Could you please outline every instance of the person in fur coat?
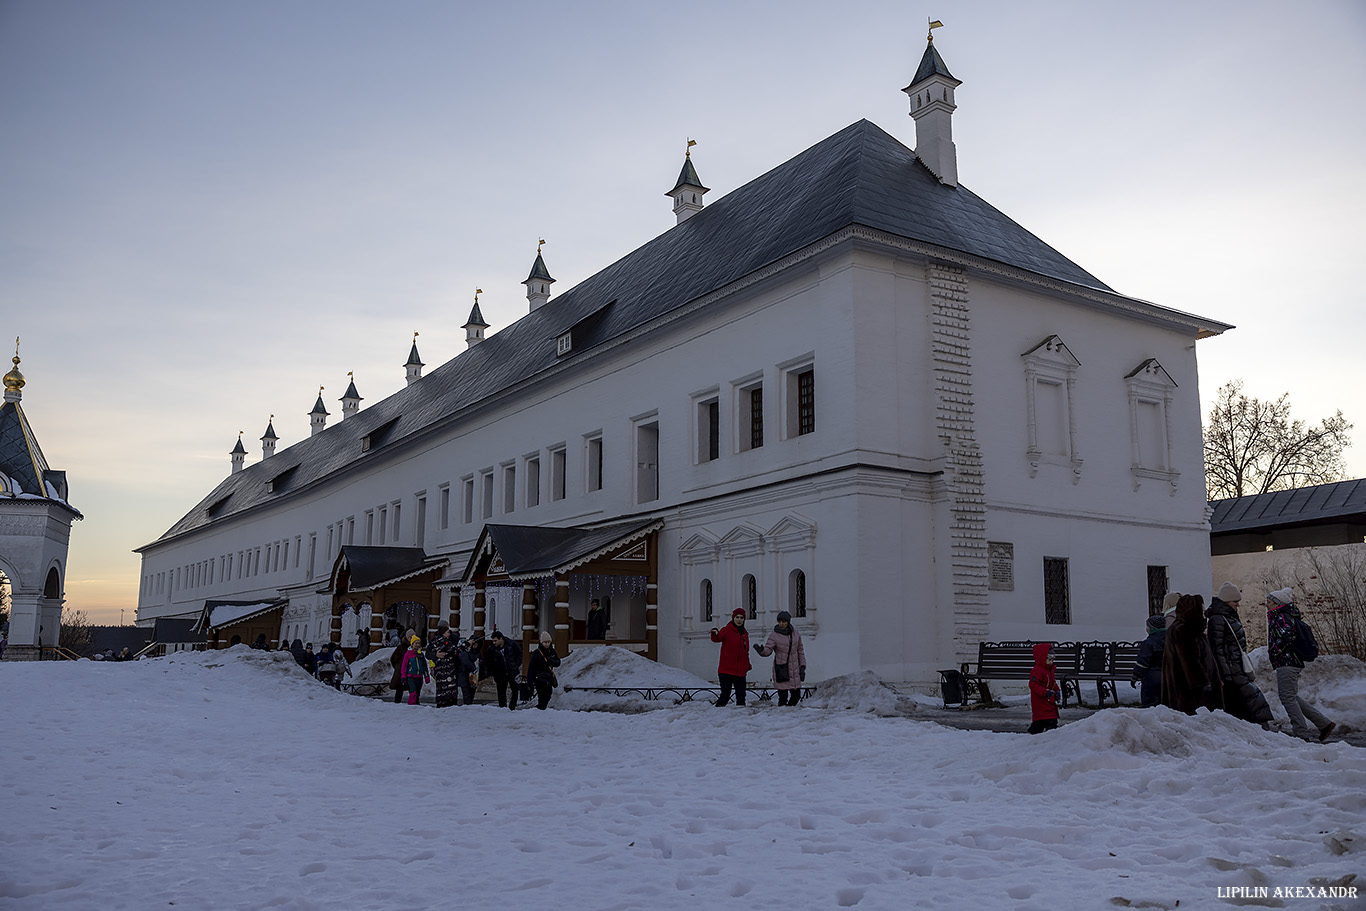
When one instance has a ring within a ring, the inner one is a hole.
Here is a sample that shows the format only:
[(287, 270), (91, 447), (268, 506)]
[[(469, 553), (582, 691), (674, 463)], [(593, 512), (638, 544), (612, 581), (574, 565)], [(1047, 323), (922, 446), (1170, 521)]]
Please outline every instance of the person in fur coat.
[(1228, 713), (1249, 722), (1269, 727), (1273, 717), (1266, 699), (1253, 678), (1244, 671), (1241, 658), (1246, 649), (1246, 635), (1237, 610), (1242, 592), (1231, 582), (1225, 582), (1206, 610), (1207, 634), (1223, 689), (1224, 707)]
[(1206, 634), (1203, 597), (1198, 595), (1183, 595), (1179, 600), (1167, 631), (1163, 660), (1162, 683), (1162, 701), (1164, 705), (1192, 716), (1201, 705), (1213, 710), (1223, 708), (1223, 687)]
[(777, 622), (764, 645), (753, 646), (761, 657), (774, 656), (773, 675), (772, 679), (779, 696), (779, 706), (796, 706), (799, 702), (806, 670), (806, 659), (801, 634), (791, 625), (789, 612), (781, 611), (777, 616)]

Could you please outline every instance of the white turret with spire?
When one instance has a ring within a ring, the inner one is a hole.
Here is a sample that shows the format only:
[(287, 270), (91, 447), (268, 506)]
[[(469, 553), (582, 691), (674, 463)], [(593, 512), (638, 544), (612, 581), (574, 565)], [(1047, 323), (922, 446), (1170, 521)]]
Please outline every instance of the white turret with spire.
[(349, 385), (345, 393), (340, 400), (342, 403), (342, 420), (357, 414), (360, 406), (362, 399), (355, 387), (353, 376), (353, 372), (348, 372)]
[(406, 383), (410, 386), (421, 378), (424, 365), (420, 358), (416, 344), (416, 340), (419, 334), (415, 330), (409, 357), (405, 365), (406, 375)]
[(239, 436), (234, 447), (230, 452), (231, 460), (231, 473), (235, 474), (243, 470), (246, 451), (243, 445), (242, 440), (243, 431), (239, 431)]
[(312, 411), (310, 412), (311, 430), (310, 436), (315, 436), (325, 428), (328, 414), (321, 396), (324, 387), (320, 385), (318, 397)]
[(263, 450), (263, 460), (272, 457), (275, 453), (276, 446), (278, 438), (273, 428), (273, 413), (268, 420), (268, 425), (261, 439)]
[(911, 83), (903, 90), (910, 98), (910, 113), (916, 124), (916, 155), (945, 185), (957, 187), (958, 183), (956, 148), (952, 138), (952, 115), (956, 107), (954, 91), (962, 82), (954, 78), (933, 45), (932, 29), (943, 25), (937, 20), (930, 22), (926, 49)]
[(536, 257), (528, 277), (523, 283), (527, 289), (527, 299), (533, 312), (548, 302), (550, 295), (550, 284), (556, 281), (549, 273), (542, 258), (541, 247), (546, 241), (542, 238), (538, 243)]
[(674, 200), (673, 210), (677, 219), (676, 224), (680, 224), (698, 212), (703, 208), (702, 196), (710, 190), (702, 185), (690, 157), (691, 147), (697, 143), (694, 139), (688, 139), (685, 154), (685, 160), (675, 187), (665, 194)]
[(478, 295), (482, 293), (482, 289), (476, 289), (474, 303), (467, 323), (462, 326), (467, 332), (467, 345), (470, 349), (484, 340), (484, 331), (489, 325), (484, 319), (480, 311), (478, 300)]

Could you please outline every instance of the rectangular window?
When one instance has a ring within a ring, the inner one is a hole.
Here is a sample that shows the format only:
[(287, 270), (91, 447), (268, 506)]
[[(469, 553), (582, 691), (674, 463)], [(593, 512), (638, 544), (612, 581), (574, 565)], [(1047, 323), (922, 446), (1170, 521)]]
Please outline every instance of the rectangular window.
[(515, 465), (509, 464), (503, 467), (503, 514), (515, 512), (517, 491)]
[(449, 527), (450, 503), (450, 489), (448, 484), (439, 487), (439, 528), (444, 531)]
[(564, 447), (551, 450), (551, 500), (558, 501), (565, 499), (566, 493), (566, 478), (567, 466), (566, 451)]
[(375, 517), (372, 509), (365, 512), (365, 525), (364, 542), (366, 546), (371, 546), (374, 542), (374, 521)]
[(1168, 567), (1148, 565), (1147, 570), (1147, 588), (1149, 612), (1149, 616), (1163, 614), (1163, 602), (1168, 589)]
[(636, 426), (636, 486), (638, 503), (650, 502), (659, 499), (659, 426), (657, 421)]
[(391, 525), (393, 542), (398, 543), (401, 537), (402, 524), (401, 515), (401, 504), (397, 501), (392, 504), (392, 521)]
[(300, 565), (300, 560), (302, 549), (302, 536), (296, 536), (295, 541), (295, 557), (294, 568), (298, 569)]
[(327, 535), (326, 552), (329, 556), (333, 553), (334, 535), (334, 530), (332, 525), (327, 526)]
[(416, 520), (414, 532), (414, 546), (419, 547), (423, 547), (425, 542), (425, 528), (426, 522), (427, 500), (425, 496), (419, 496), (416, 501), (417, 505)]
[(786, 369), (783, 390), (785, 400), (783, 407), (785, 422), (783, 432), (786, 439), (815, 432), (815, 405), (814, 368), (809, 362)]
[[(380, 507), (377, 514), (376, 539), (379, 545), (383, 545), (386, 541), (386, 537), (388, 526), (388, 512), (387, 507)], [(329, 554), (330, 552), (330, 543), (329, 545)]]
[(1070, 624), (1070, 588), (1068, 562), (1067, 558), (1044, 557), (1044, 588), (1045, 620), (1046, 624)]
[(493, 516), (494, 498), (494, 473), (491, 469), (482, 473), (482, 517), (487, 520)]
[(719, 414), (719, 400), (715, 397), (697, 403), (697, 460), (699, 464), (719, 459), (719, 441), (720, 437)]
[(763, 387), (761, 382), (756, 382), (749, 385), (737, 387), (735, 401), (737, 421), (736, 434), (737, 449), (742, 452), (762, 447), (764, 438), (763, 413)]
[(525, 501), (528, 508), (539, 505), (541, 493), (540, 488), (540, 462), (539, 457), (528, 457), (525, 464), (525, 480), (526, 488)]
[(475, 498), (475, 482), (473, 476), (468, 476), (462, 479), (463, 497), (462, 518), (463, 524), (469, 524), (473, 522), (474, 514), (475, 510), (474, 506)]
[(585, 462), (586, 476), (585, 489), (589, 492), (597, 491), (603, 488), (603, 462), (602, 439), (601, 434), (585, 438)]
[(306, 575), (308, 580), (313, 579), (315, 572), (315, 564), (317, 536), (315, 532), (309, 535), (308, 558), (308, 564), (306, 568)]
[(1165, 471), (1168, 467), (1166, 456), (1167, 452), (1162, 402), (1139, 399), (1136, 406), (1137, 439), (1138, 447), (1138, 464), (1145, 468)]

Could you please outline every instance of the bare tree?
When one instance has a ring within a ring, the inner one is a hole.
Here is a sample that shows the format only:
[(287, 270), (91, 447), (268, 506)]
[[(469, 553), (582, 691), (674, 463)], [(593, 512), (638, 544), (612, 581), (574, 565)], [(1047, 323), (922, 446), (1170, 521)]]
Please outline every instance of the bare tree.
[(63, 648), (82, 656), (89, 655), (92, 645), (92, 624), (85, 612), (80, 609), (66, 609), (62, 611), (58, 645)]
[(1352, 444), (1348, 433), (1353, 427), (1340, 412), (1313, 425), (1291, 419), (1288, 392), (1273, 401), (1263, 401), (1243, 394), (1243, 380), (1232, 380), (1219, 389), (1204, 430), (1204, 452), (1208, 498), (1217, 500), (1342, 480), (1345, 470), (1343, 450)]
[(1307, 548), (1300, 557), (1295, 575), (1297, 590), (1305, 593), (1300, 606), (1319, 620), (1318, 626), (1327, 634), (1319, 637), (1325, 652), (1348, 654), (1366, 661), (1366, 552), (1355, 545), (1347, 548)]

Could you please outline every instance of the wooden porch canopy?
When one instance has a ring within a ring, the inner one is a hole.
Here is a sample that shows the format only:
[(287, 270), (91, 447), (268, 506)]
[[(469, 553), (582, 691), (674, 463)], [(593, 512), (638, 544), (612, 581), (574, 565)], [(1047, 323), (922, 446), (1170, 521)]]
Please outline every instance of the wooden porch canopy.
[[(340, 644), (342, 607), (353, 601), (369, 601), (371, 608), (371, 638), (377, 628), (382, 634), (385, 614), (390, 606), (407, 604), (421, 607), (424, 622), (418, 625), (420, 633), (436, 627), (441, 596), (434, 584), (450, 561), (446, 556), (428, 556), (423, 548), (343, 545), (337, 557), (328, 583), (332, 598), (331, 641)], [(357, 610), (360, 604), (350, 605)]]
[[(592, 574), (645, 576), (646, 580), (646, 656), (657, 660), (657, 540), (664, 523), (661, 518), (597, 527), (553, 527), (502, 525), (485, 525), (459, 582), (474, 587), (474, 633), (482, 636), (485, 623), (485, 584), (503, 582), (528, 582), (549, 577), (555, 580), (554, 640), (559, 654), (567, 653), (569, 641), (569, 576), (576, 574)], [(535, 585), (524, 584), (522, 641), (528, 646), (535, 638)]]
[(222, 642), (230, 641), (233, 634), (238, 635), (244, 644), (251, 644), (259, 633), (265, 633), (272, 649), (276, 647), (284, 610), (288, 603), (287, 598), (249, 601), (207, 600), (199, 618), (192, 629), (207, 636), (210, 650), (225, 647)]

